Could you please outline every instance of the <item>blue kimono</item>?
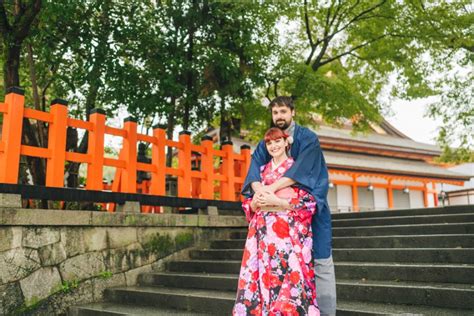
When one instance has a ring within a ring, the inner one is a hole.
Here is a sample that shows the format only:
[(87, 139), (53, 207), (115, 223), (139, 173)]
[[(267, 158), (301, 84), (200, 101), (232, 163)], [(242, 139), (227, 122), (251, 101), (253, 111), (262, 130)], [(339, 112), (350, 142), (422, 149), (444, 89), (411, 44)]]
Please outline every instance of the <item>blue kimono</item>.
[[(319, 141), (315, 133), (304, 127), (296, 125), (294, 132), (294, 141), (291, 147), (291, 155), (295, 160), (294, 164), (283, 176), (290, 178), (296, 182), (295, 185), (300, 187), (313, 195), (317, 204), (317, 211), (312, 220), (313, 238), (313, 247), (315, 259), (324, 259), (330, 257), (332, 248), (331, 241), (332, 237), (331, 216), (329, 207), (327, 202), (328, 182), (328, 171), (320, 146)], [(260, 176), (260, 166), (267, 164), (271, 159), (265, 145), (265, 141), (260, 141), (252, 156), (251, 164), (242, 190), (242, 194), (248, 197), (254, 193), (251, 187), (251, 183), (261, 181)]]

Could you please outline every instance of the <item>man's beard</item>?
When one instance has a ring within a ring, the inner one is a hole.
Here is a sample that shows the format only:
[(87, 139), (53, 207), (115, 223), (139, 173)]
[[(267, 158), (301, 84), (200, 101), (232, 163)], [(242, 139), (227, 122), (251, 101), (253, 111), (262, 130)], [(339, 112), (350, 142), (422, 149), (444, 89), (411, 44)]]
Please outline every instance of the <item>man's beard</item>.
[(291, 124), (291, 122), (287, 122), (283, 120), (279, 120), (275, 122), (275, 126), (283, 130), (286, 130)]

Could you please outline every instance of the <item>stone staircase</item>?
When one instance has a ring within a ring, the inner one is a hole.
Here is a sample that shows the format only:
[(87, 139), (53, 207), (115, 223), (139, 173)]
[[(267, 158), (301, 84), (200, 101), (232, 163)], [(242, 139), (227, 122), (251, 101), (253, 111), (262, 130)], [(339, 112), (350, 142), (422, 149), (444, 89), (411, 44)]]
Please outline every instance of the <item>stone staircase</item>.
[[(333, 215), (334, 257), (337, 281), (338, 309), (337, 315), (389, 315), (398, 314), (437, 315), (474, 315), (474, 206), (440, 208), (339, 214)], [(190, 260), (168, 262), (167, 271), (141, 274), (137, 287), (112, 288), (105, 291), (106, 302), (71, 308), (69, 315), (229, 315), (234, 302), (238, 275), (246, 232), (232, 232), (228, 240), (214, 240), (209, 248), (190, 251)]]

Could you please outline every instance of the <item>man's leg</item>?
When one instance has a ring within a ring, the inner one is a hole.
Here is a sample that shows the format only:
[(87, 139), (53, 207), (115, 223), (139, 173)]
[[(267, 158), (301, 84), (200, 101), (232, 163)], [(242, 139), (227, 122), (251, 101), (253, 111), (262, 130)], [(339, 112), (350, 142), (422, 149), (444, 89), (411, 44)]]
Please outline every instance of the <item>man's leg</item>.
[(336, 284), (335, 279), (334, 264), (331, 255), (331, 257), (324, 259), (316, 259), (315, 262), (316, 286), (317, 295), (317, 299), (321, 314), (321, 316), (332, 315), (336, 315)]

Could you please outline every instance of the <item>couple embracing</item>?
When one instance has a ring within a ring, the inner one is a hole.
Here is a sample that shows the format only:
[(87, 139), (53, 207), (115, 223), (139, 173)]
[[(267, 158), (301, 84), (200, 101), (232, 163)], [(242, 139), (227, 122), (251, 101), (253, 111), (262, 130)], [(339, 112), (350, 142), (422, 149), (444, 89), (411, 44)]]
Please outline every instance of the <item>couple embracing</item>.
[(335, 278), (331, 250), (331, 219), (326, 197), (328, 188), (328, 172), (316, 134), (308, 129), (295, 124), (294, 120), (295, 110), (291, 97), (281, 96), (273, 99), (269, 106), (274, 127), (270, 128), (253, 153), (250, 168), (245, 181), (242, 193), (247, 197), (242, 204), (249, 224), (249, 228), (243, 256), (238, 285), (237, 296), (232, 315), (335, 315), (336, 302)]

